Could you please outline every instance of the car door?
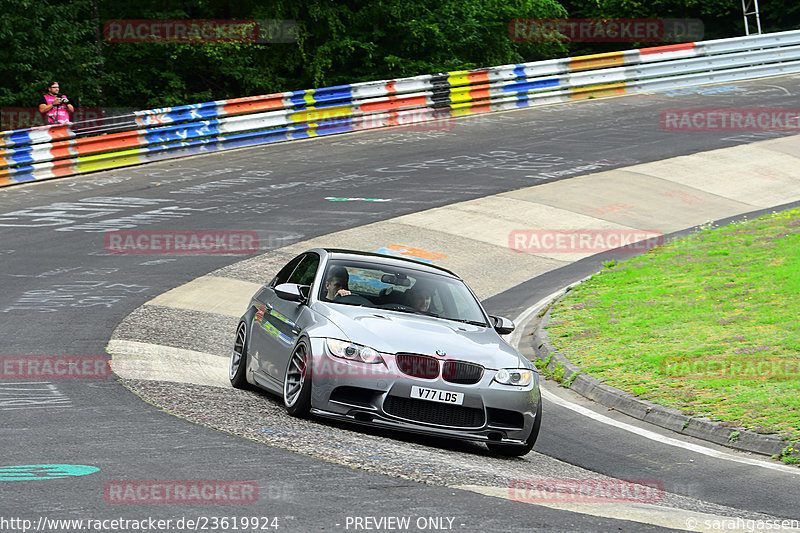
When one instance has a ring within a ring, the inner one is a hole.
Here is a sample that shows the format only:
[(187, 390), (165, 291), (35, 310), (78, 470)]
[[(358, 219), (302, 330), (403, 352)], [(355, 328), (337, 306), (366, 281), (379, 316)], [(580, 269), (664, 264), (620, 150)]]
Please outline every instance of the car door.
[[(271, 309), (265, 310), (262, 329), (265, 333), (266, 349), (263, 356), (265, 369), (271, 378), (282, 383), (286, 367), (294, 345), (301, 332), (311, 323), (311, 311), (305, 303), (284, 300), (276, 296), (271, 302)], [(309, 252), (303, 257), (285, 283), (292, 283), (304, 286), (309, 286), (313, 283), (320, 261), (319, 255), (313, 252)]]
[(272, 337), (277, 334), (269, 318), (275, 302), (278, 298), (273, 288), (280, 284), (288, 282), (289, 278), (306, 254), (301, 254), (285, 265), (267, 286), (261, 292), (254, 303), (257, 309), (253, 319), (249, 350), (256, 367), (256, 378), (261, 380), (274, 379), (282, 373), (272, 366), (269, 352), (274, 349)]

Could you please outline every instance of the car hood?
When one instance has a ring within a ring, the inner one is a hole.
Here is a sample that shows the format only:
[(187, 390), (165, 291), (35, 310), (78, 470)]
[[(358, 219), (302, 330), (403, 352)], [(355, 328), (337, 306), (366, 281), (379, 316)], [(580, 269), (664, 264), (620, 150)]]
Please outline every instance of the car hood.
[(400, 352), (435, 355), (438, 350), (444, 351), (447, 359), (471, 361), (492, 369), (526, 367), (517, 351), (503, 341), (492, 328), (473, 325), (425, 316), (364, 307), (335, 304), (321, 306), (320, 312), (347, 336), (346, 340), (371, 347), (381, 352), (394, 354)]

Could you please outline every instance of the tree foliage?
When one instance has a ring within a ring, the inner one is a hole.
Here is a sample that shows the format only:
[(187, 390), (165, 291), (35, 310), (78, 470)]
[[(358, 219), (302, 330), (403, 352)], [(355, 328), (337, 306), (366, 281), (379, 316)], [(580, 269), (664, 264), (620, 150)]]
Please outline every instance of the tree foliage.
[[(706, 39), (743, 35), (740, 0), (247, 0), (142, 0), (138, 2), (107, 0), (0, 0), (3, 16), (0, 20), (0, 106), (34, 106), (49, 79), (56, 79), (75, 103), (85, 106), (143, 109), (250, 95), (457, 70), (637, 47), (638, 43), (604, 43), (514, 42), (507, 33), (511, 19), (538, 18), (699, 18), (705, 23)], [(102, 31), (105, 21), (132, 19), (209, 19), (242, 20), (274, 19), (296, 21), (297, 31), (295, 42), (183, 42), (122, 43), (105, 41)], [(788, 0), (761, 0), (763, 31), (791, 30), (800, 23), (800, 5)]]
[(49, 80), (58, 80), (64, 89), (73, 100), (80, 95), (91, 100), (99, 94), (100, 84), (96, 76), (99, 62), (93, 40), (94, 28), (91, 17), (91, 0), (73, 0), (55, 3), (27, 0), (1, 0), (0, 5), (3, 14), (0, 21), (0, 106), (31, 106), (37, 104)]
[(286, 14), (299, 22), (303, 74), (313, 86), (345, 83), (357, 80), (382, 79), (472, 68), (547, 58), (562, 54), (566, 50), (561, 43), (515, 43), (508, 38), (508, 24), (513, 17), (546, 18), (566, 15), (563, 9), (555, 0), (437, 0), (349, 1), (331, 3), (324, 0), (311, 0), (305, 3), (286, 2)]

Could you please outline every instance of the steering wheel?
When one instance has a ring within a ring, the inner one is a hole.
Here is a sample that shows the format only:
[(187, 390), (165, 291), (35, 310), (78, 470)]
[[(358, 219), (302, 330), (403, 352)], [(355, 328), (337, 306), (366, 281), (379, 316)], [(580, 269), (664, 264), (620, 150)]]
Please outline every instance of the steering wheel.
[(384, 309), (395, 310), (405, 310), (416, 311), (416, 309), (411, 306), (396, 302), (388, 303), (377, 306)]
[(332, 301), (336, 303), (345, 303), (362, 305), (367, 306), (373, 306), (373, 303), (368, 299), (356, 294), (348, 294), (350, 295), (341, 296), (337, 297)]

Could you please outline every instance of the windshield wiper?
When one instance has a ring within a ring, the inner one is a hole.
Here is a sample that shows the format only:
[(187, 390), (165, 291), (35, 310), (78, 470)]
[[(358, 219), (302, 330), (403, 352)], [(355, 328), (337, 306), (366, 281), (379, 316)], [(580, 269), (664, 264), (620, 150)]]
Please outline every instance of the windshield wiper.
[(417, 314), (439, 318), (439, 315), (431, 312), (423, 311), (409, 307), (400, 305), (396, 307), (383, 307), (383, 309), (388, 309), (388, 310), (400, 312), (412, 314)]
[(445, 319), (468, 324), (478, 326), (487, 327), (487, 324), (484, 322), (480, 322), (472, 320), (466, 319), (462, 319), (454, 318), (442, 317), (445, 318)]

